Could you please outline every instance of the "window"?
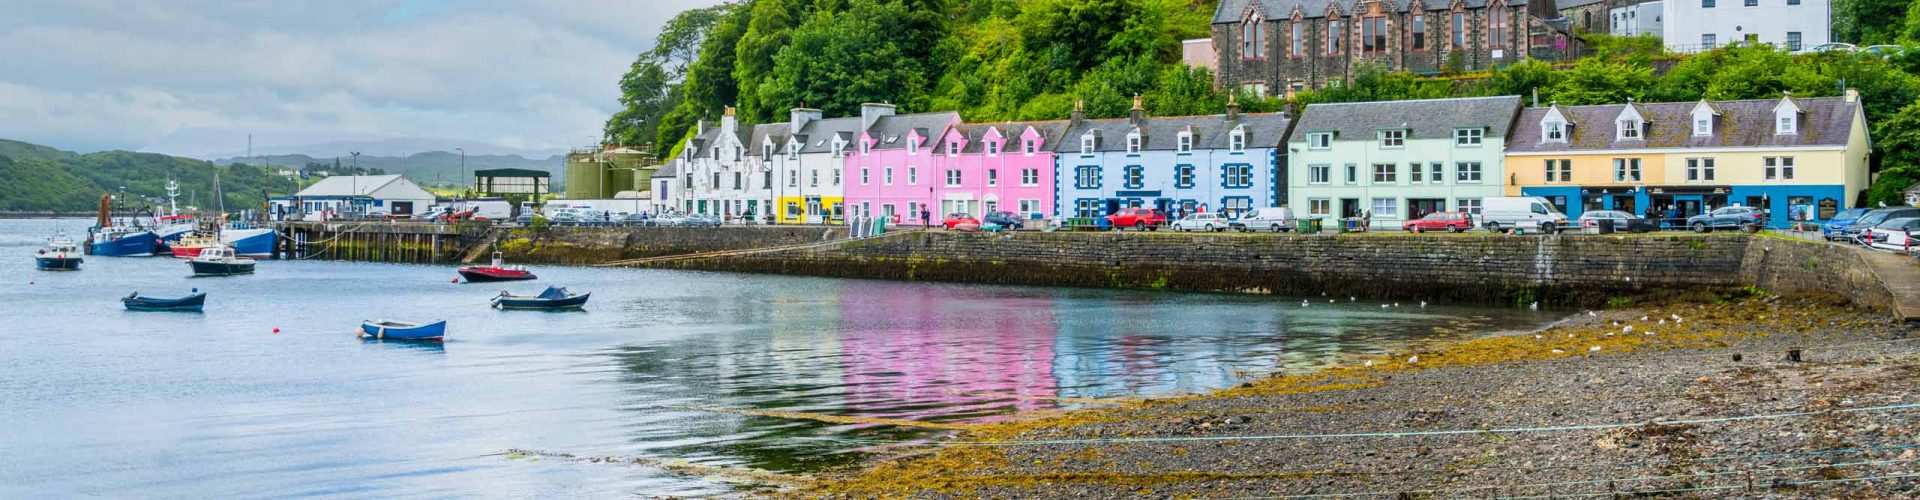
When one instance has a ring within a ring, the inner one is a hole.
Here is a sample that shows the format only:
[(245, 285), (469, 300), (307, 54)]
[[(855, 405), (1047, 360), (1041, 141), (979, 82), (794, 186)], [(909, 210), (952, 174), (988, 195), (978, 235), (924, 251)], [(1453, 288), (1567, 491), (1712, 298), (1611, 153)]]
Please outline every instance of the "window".
[(1020, 182), (1022, 186), (1037, 186), (1039, 183), (1039, 169), (1035, 168), (1030, 168), (1026, 169), (1022, 169)]
[(1765, 175), (1765, 180), (1793, 180), (1795, 176), (1794, 167), (1794, 157), (1764, 157)]
[(1566, 142), (1565, 123), (1557, 121), (1550, 121), (1545, 124), (1544, 140), (1551, 142)]
[(1479, 216), (1482, 212), (1482, 200), (1478, 198), (1462, 198), (1455, 200), (1459, 211)]
[(1080, 151), (1082, 155), (1090, 155), (1094, 152), (1095, 138), (1092, 134), (1082, 135)]
[(1509, 30), (1509, 20), (1512, 13), (1502, 4), (1496, 4), (1488, 8), (1488, 22), (1489, 44), (1490, 48), (1496, 50), (1504, 49), (1508, 46)]
[(1340, 50), (1340, 41), (1342, 37), (1340, 23), (1338, 20), (1332, 20), (1328, 22), (1328, 30), (1326, 40), (1326, 55), (1337, 55)]
[(809, 187), (817, 187), (819, 184), (819, 170), (810, 170)]
[(1290, 56), (1299, 57), (1306, 55), (1304, 49), (1304, 27), (1302, 22), (1297, 20), (1291, 23), (1291, 49)]
[(1429, 182), (1436, 184), (1444, 183), (1444, 164), (1441, 162), (1431, 162), (1429, 165)]
[(1796, 133), (1796, 122), (1795, 117), (1791, 114), (1785, 114), (1777, 117), (1776, 135), (1792, 135)]
[(798, 173), (789, 169), (786, 176), (789, 181), (787, 187), (798, 187)]
[(946, 154), (949, 156), (956, 156), (960, 151), (961, 146), (958, 141), (947, 141), (946, 145), (947, 149)]
[(1230, 134), (1230, 141), (1229, 148), (1230, 152), (1240, 152), (1244, 150), (1245, 146), (1245, 133), (1241, 130), (1237, 129)]
[(868, 141), (863, 138), (860, 140), (859, 147), (860, 154), (864, 156), (868, 155), (870, 151), (870, 145)]
[(1423, 50), (1425, 47), (1426, 33), (1425, 21), (1427, 16), (1423, 15), (1416, 15), (1412, 17), (1412, 48), (1415, 50)]
[(1422, 183), (1424, 178), (1424, 170), (1421, 164), (1416, 162), (1409, 164), (1410, 168), (1410, 183), (1417, 184)]
[(983, 143), (984, 150), (988, 156), (997, 156), (999, 150), (1000, 142), (990, 140)]
[(864, 186), (869, 184), (870, 179), (869, 175), (870, 171), (868, 167), (861, 167), (860, 172), (860, 184)]
[(1397, 183), (1397, 165), (1389, 163), (1372, 164), (1373, 174), (1373, 182), (1376, 184), (1390, 184)]
[(905, 214), (907, 219), (918, 219), (918, 215), (921, 209), (920, 203), (914, 202), (908, 202), (907, 207), (907, 213)]
[(1345, 184), (1356, 184), (1358, 181), (1358, 169), (1357, 164), (1352, 164), (1350, 163), (1345, 165)]
[(1023, 153), (1026, 155), (1033, 155), (1037, 153), (1037, 141), (1030, 139), (1023, 141)]
[(1712, 119), (1710, 115), (1704, 115), (1694, 119), (1693, 134), (1697, 136), (1710, 136), (1712, 133)]
[(1385, 16), (1366, 17), (1361, 20), (1362, 30), (1363, 52), (1372, 53), (1384, 52), (1388, 49), (1386, 20)]
[(1383, 130), (1378, 133), (1381, 148), (1400, 148), (1404, 146), (1405, 130)]
[(773, 153), (774, 149), (772, 144), (768, 143), (763, 145), (763, 151), (762, 158), (769, 159), (773, 159)]
[(1618, 138), (1623, 140), (1636, 139), (1640, 139), (1640, 125), (1637, 119), (1623, 119), (1618, 122)]
[(1237, 189), (1248, 188), (1252, 186), (1252, 166), (1245, 164), (1231, 164), (1223, 167), (1223, 181), (1224, 187)]
[(1802, 36), (1801, 32), (1787, 32), (1786, 39), (1787, 49), (1791, 51), (1797, 51), (1801, 49), (1802, 43)]
[(1139, 189), (1143, 187), (1144, 181), (1144, 170), (1142, 166), (1136, 165), (1131, 165), (1123, 167), (1123, 184), (1126, 189)]
[(1099, 200), (1089, 199), (1080, 199), (1075, 201), (1074, 210), (1074, 217), (1086, 218), (1099, 216)]
[(1479, 147), (1483, 142), (1485, 130), (1480, 128), (1464, 128), (1455, 130), (1455, 139), (1457, 147)]
[(1252, 58), (1265, 57), (1265, 40), (1264, 31), (1261, 27), (1262, 19), (1256, 14), (1251, 14), (1242, 24), (1242, 58)]
[(841, 185), (841, 170), (837, 168), (832, 168), (834, 169), (830, 169), (831, 175), (832, 184), (836, 186)]
[(1482, 181), (1482, 164), (1479, 162), (1458, 162), (1456, 165), (1456, 174), (1457, 182), (1462, 183), (1478, 183)]
[(1194, 187), (1195, 176), (1194, 173), (1194, 166), (1190, 165), (1177, 165), (1174, 170), (1175, 177), (1174, 184), (1176, 188), (1190, 188)]
[(1464, 12), (1454, 11), (1451, 17), (1451, 28), (1452, 48), (1457, 50), (1465, 48), (1465, 16)]
[(743, 172), (734, 172), (732, 185), (734, 189), (739, 190), (744, 189), (744, 180)]
[(1331, 133), (1320, 132), (1322, 133), (1312, 133), (1308, 134), (1308, 145), (1309, 149), (1330, 149), (1330, 145)]
[(1744, 0), (1744, 6), (1751, 7), (1758, 6), (1758, 0)]
[(773, 173), (771, 170), (763, 171), (763, 179), (762, 188), (769, 188), (773, 186)]
[(786, 155), (788, 160), (797, 160), (800, 147), (799, 144), (789, 143), (787, 149)]
[(1625, 159), (1616, 157), (1613, 161), (1616, 182), (1641, 182), (1641, 160), (1638, 158)]
[(1688, 181), (1711, 181), (1715, 180), (1715, 163), (1714, 158), (1689, 158), (1686, 160), (1687, 178)]
[(909, 166), (907, 170), (908, 176), (907, 184), (911, 185), (917, 185), (917, 167)]
[(1716, 7), (1716, 0), (1701, 0), (1701, 4), (1702, 8), (1712, 8)]
[(1547, 159), (1545, 162), (1545, 182), (1571, 182), (1571, 164), (1569, 159)]
[(1331, 200), (1324, 198), (1314, 198), (1308, 200), (1308, 205), (1309, 215), (1320, 216), (1330, 215)]
[(1308, 180), (1309, 184), (1330, 184), (1330, 174), (1331, 166), (1327, 164), (1308, 165)]
[(892, 185), (894, 182), (894, 171), (893, 167), (885, 167), (883, 174), (883, 185)]
[[(1716, 44), (1716, 36), (1713, 34), (1703, 34), (1701, 37), (1701, 46), (1703, 50), (1711, 50), (1715, 48)], [(1711, 7), (1712, 0), (1706, 0), (1707, 7)]]
[(1137, 133), (1130, 133), (1127, 137), (1127, 153), (1132, 154), (1138, 154), (1141, 149), (1142, 137)]
[(905, 145), (906, 145), (907, 154), (911, 156), (917, 154), (917, 142), (911, 139), (908, 139)]
[(945, 171), (945, 187), (956, 187), (960, 186), (962, 178), (961, 171), (957, 169), (949, 169)]
[(1786, 0), (1786, 5), (1801, 5), (1801, 0)]
[(1384, 218), (1395, 217), (1398, 213), (1397, 204), (1398, 198), (1372, 198), (1372, 206), (1371, 215)]
[(1187, 153), (1191, 152), (1192, 146), (1192, 134), (1185, 132), (1181, 132), (1177, 138), (1177, 151), (1181, 153)]
[(1100, 167), (1096, 166), (1077, 166), (1075, 172), (1075, 187), (1078, 189), (1096, 189), (1100, 187)]
[(986, 172), (987, 176), (986, 183), (987, 187), (994, 187), (998, 186), (998, 180), (997, 169), (988, 169)]
[(1018, 212), (1023, 215), (1036, 213), (1040, 211), (1040, 200), (1034, 199), (1020, 199), (1017, 203)]

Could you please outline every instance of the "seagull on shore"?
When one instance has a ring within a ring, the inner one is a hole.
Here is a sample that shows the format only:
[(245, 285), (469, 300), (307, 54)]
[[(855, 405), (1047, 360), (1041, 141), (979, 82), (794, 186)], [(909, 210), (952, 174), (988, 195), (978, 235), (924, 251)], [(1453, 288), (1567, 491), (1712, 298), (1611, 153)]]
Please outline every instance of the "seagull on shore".
[(1301, 304), (1302, 308), (1309, 307), (1309, 303), (1307, 300), (1303, 300)]
[(1543, 336), (1538, 334), (1537, 334), (1533, 336), (1536, 339), (1543, 339)]
[(1649, 320), (1649, 316), (1642, 316), (1644, 317), (1640, 318), (1641, 321), (1645, 321)]
[(1353, 296), (1350, 296), (1350, 302), (1353, 302), (1357, 300), (1357, 297)]
[(1593, 311), (1590, 310), (1585, 313), (1589, 317), (1597, 317), (1597, 314)]
[(1630, 333), (1634, 330), (1632, 325), (1628, 325), (1623, 328), (1621, 333), (1625, 334)]
[(1396, 302), (1396, 303), (1391, 304), (1394, 305), (1392, 306), (1396, 308), (1400, 307), (1400, 304)]
[(1390, 306), (1387, 304), (1382, 304), (1379, 306), (1383, 309), (1387, 308)]
[(1651, 331), (1645, 331), (1643, 335), (1647, 336), (1651, 336), (1655, 335), (1655, 332)]
[(1602, 348), (1601, 346), (1593, 346), (1588, 349), (1589, 352), (1597, 352), (1603, 349)]
[(1407, 362), (1410, 364), (1416, 363), (1420, 360), (1418, 355), (1413, 355), (1415, 356), (1410, 357)]
[(1565, 351), (1561, 349), (1556, 348), (1551, 351), (1554, 354), (1563, 354), (1566, 352)]
[(1538, 310), (1539, 306), (1539, 302), (1537, 301), (1533, 301), (1529, 306), (1530, 310)]
[(1662, 325), (1666, 324), (1666, 320), (1667, 319), (1663, 318), (1656, 322), (1657, 325)]
[(1364, 364), (1365, 367), (1370, 367), (1374, 366), (1374, 361), (1370, 360), (1366, 360)]
[(1617, 321), (1612, 321), (1612, 326), (1620, 326), (1620, 325), (1619, 321), (1615, 320)]
[(1429, 304), (1425, 301), (1421, 301), (1420, 303), (1420, 307), (1423, 308), (1427, 307), (1427, 304)]

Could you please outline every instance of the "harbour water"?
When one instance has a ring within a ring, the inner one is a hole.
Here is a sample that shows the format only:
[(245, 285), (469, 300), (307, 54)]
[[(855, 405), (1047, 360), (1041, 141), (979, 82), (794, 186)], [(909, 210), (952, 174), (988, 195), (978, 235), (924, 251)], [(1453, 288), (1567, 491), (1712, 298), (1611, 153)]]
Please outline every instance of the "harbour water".
[[(864, 456), (853, 440), (925, 440), (943, 430), (874, 424), (862, 418), (970, 424), (1007, 418), (1018, 411), (1077, 407), (1088, 399), (1166, 395), (1213, 390), (1276, 371), (1305, 369), (1350, 355), (1538, 326), (1554, 319), (1551, 313), (1479, 308), (1382, 306), (1378, 302), (1274, 297), (909, 283), (642, 270), (539, 267), (540, 281), (502, 285), (452, 283), (453, 267), (305, 261), (262, 261), (255, 276), (195, 279), (184, 263), (170, 258), (88, 258), (80, 272), (37, 272), (30, 255), (57, 228), (81, 236), (88, 220), (0, 220), (1, 310), (10, 329), (0, 340), (0, 497), (364, 497), (706, 495), (732, 492), (730, 469), (802, 473), (848, 464)], [(548, 283), (594, 294), (584, 313), (500, 312), (487, 307), (502, 287), (529, 294)], [(360, 319), (449, 319), (446, 344), (378, 343), (353, 338)], [(117, 299), (133, 291), (156, 296), (183, 295), (194, 286), (210, 294), (204, 314), (124, 312)], [(612, 464), (557, 458), (557, 454), (635, 458), (643, 463)]]

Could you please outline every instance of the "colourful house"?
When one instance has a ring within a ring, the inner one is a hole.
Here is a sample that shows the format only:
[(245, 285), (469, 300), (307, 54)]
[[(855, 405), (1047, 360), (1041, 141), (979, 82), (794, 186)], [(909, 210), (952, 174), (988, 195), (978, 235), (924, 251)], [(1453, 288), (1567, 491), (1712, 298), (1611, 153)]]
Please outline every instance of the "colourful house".
[(791, 111), (787, 141), (779, 150), (786, 157), (778, 169), (776, 191), (778, 221), (782, 224), (829, 224), (842, 222), (846, 213), (844, 198), (844, 158), (861, 124), (861, 117), (822, 119), (820, 110), (795, 109)]
[(944, 112), (896, 115), (891, 104), (864, 104), (862, 108), (862, 127), (853, 140), (854, 151), (846, 155), (843, 175), (849, 179), (845, 186), (845, 200), (851, 213), (887, 217), (897, 224), (918, 225), (936, 223), (940, 217), (937, 191), (943, 183), (935, 163), (934, 140), (946, 135), (950, 128), (961, 123), (958, 113)]
[(1523, 110), (1506, 153), (1512, 174), (1506, 186), (1507, 194), (1545, 197), (1574, 217), (1587, 210), (1622, 210), (1644, 215), (1682, 218), (1732, 204), (1768, 209), (1772, 227), (1785, 227), (1801, 219), (1827, 220), (1837, 211), (1853, 206), (1868, 184), (1867, 157), (1871, 143), (1857, 92), (1849, 88), (1842, 97), (1798, 98), (1785, 95), (1778, 99), (1546, 107)]
[(1045, 122), (955, 125), (935, 144), (936, 154), (933, 158), (934, 195), (939, 207), (934, 216), (965, 212), (977, 218), (994, 211), (1014, 212), (1024, 219), (1044, 218), (1052, 213), (1055, 152), (1051, 149), (1067, 126), (1066, 120)]
[(1056, 215), (1077, 218), (1101, 217), (1125, 207), (1154, 207), (1174, 214), (1204, 210), (1237, 213), (1253, 208), (1280, 206), (1285, 200), (1281, 146), (1292, 122), (1282, 113), (1239, 113), (1237, 105), (1229, 104), (1224, 115), (1147, 118), (1137, 99), (1129, 118), (1088, 120), (1077, 108), (1057, 148)]
[(1368, 217), (1376, 227), (1399, 228), (1402, 221), (1441, 211), (1479, 213), (1483, 199), (1502, 195), (1503, 147), (1511, 125), (1522, 106), (1517, 96), (1321, 104), (1307, 105), (1287, 144), (1290, 154), (1288, 182), (1291, 199), (1306, 217)]

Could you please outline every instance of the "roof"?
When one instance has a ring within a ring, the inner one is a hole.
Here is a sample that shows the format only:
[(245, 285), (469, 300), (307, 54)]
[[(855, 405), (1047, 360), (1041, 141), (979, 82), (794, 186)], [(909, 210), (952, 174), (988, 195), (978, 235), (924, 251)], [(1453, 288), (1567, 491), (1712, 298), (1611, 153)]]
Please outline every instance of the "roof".
[(529, 169), (509, 168), (493, 169), (475, 170), (473, 173), (475, 177), (550, 177), (551, 173), (546, 171)]
[(681, 160), (678, 159), (666, 162), (662, 167), (656, 170), (651, 178), (675, 178), (678, 174), (678, 168)]
[[(1144, 119), (1141, 128), (1143, 142), (1141, 146), (1142, 150), (1175, 150), (1178, 146), (1178, 136), (1183, 130), (1192, 132), (1195, 149), (1229, 149), (1230, 131), (1237, 127), (1245, 125), (1246, 147), (1252, 148), (1275, 147), (1284, 141), (1290, 120), (1282, 113), (1242, 113), (1237, 120), (1228, 120), (1224, 114), (1171, 117), (1149, 117)], [(1090, 132), (1096, 133), (1095, 151), (1105, 152), (1126, 150), (1126, 136), (1136, 128), (1129, 118), (1085, 120), (1067, 129), (1065, 133), (1054, 149), (1063, 153), (1078, 153), (1081, 146), (1080, 138)]]
[(1556, 0), (1556, 7), (1561, 10), (1582, 7), (1603, 2), (1604, 0)]
[(1528, 108), (1523, 111), (1507, 148), (1513, 152), (1646, 149), (1749, 147), (1844, 146), (1850, 139), (1857, 103), (1847, 103), (1843, 97), (1793, 98), (1802, 111), (1795, 135), (1774, 134), (1774, 109), (1781, 99), (1767, 99), (1711, 102), (1721, 112), (1711, 136), (1693, 136), (1691, 127), (1692, 111), (1699, 102), (1634, 103), (1648, 123), (1643, 132), (1644, 140), (1617, 141), (1614, 123), (1626, 104), (1556, 107), (1575, 127), (1567, 143), (1542, 143), (1542, 128), (1538, 125), (1551, 108)]
[(1023, 122), (1008, 122), (993, 124), (963, 124), (956, 127), (966, 139), (967, 143), (960, 153), (967, 154), (985, 154), (985, 138), (989, 130), (997, 130), (1007, 145), (1002, 147), (1002, 151), (1018, 151), (1020, 146), (1015, 142), (1028, 127), (1034, 127), (1043, 139), (1041, 148), (1051, 150), (1051, 146), (1060, 142), (1062, 134), (1069, 124), (1067, 120), (1053, 120), (1049, 121)]
[(812, 120), (802, 127), (798, 138), (806, 141), (801, 150), (802, 154), (821, 153), (831, 153), (833, 147), (831, 139), (837, 136), (850, 145), (854, 134), (859, 129), (862, 122), (860, 116)]
[(375, 175), (373, 176), (330, 176), (300, 191), (296, 196), (303, 197), (333, 197), (366, 196), (390, 199), (433, 199), (433, 195), (400, 175)]
[(1335, 131), (1335, 140), (1373, 140), (1378, 129), (1409, 129), (1408, 139), (1452, 137), (1453, 129), (1476, 126), (1487, 127), (1486, 135), (1490, 137), (1506, 137), (1522, 102), (1518, 95), (1493, 97), (1312, 104), (1305, 107), (1291, 140), (1304, 142), (1306, 133)]
[(756, 157), (761, 155), (761, 148), (770, 140), (776, 151), (780, 151), (785, 145), (789, 124), (784, 122), (773, 123), (756, 125), (748, 127), (747, 137), (744, 143), (747, 151), (745, 156)]
[[(1343, 14), (1353, 9), (1353, 3), (1330, 0), (1221, 0), (1217, 6), (1212, 23), (1217, 24), (1238, 23), (1251, 4), (1257, 4), (1267, 20), (1290, 18), (1297, 8), (1304, 18), (1320, 18), (1325, 16), (1330, 6), (1338, 7)], [(1443, 0), (1429, 0), (1422, 3), (1427, 11), (1451, 9), (1452, 2)], [(1412, 0), (1390, 0), (1393, 12), (1407, 12), (1412, 4)], [(1485, 7), (1491, 0), (1463, 0), (1462, 4), (1467, 8), (1474, 9)], [(1527, 5), (1527, 0), (1507, 0), (1506, 4), (1511, 7)]]
[(867, 132), (878, 141), (871, 149), (880, 150), (904, 148), (905, 143), (904, 138), (910, 130), (930, 139), (944, 133), (949, 124), (959, 122), (959, 115), (955, 112), (946, 112), (936, 112), (885, 116), (878, 118)]

